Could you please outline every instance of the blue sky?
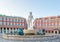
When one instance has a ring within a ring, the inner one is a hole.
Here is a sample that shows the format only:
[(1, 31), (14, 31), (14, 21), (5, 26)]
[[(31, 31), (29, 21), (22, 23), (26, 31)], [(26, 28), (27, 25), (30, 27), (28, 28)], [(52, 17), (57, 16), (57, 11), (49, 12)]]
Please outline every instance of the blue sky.
[(37, 18), (49, 16), (56, 16), (60, 15), (60, 0), (0, 0), (0, 14), (10, 16), (19, 16), (27, 18), (29, 14), (30, 10), (31, 11), (35, 19), (36, 18)]

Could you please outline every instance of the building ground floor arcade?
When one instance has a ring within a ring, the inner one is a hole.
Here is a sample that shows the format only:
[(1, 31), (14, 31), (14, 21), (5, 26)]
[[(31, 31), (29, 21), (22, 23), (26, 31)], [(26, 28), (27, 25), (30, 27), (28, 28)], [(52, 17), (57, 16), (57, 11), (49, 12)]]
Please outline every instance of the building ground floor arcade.
[[(0, 27), (0, 34), (11, 33), (11, 34), (15, 33), (18, 29), (19, 28), (9, 28), (3, 27), (5, 28)], [(48, 29), (50, 30), (47, 29), (46, 28), (45, 33), (51, 34), (49, 33), (54, 34), (60, 34), (60, 29)]]
[(60, 34), (60, 30), (58, 29), (54, 29), (52, 30), (45, 30), (45, 32), (51, 34), (49, 33), (54, 34)]
[(1, 26), (0, 30), (0, 34), (4, 34), (9, 33), (13, 34), (14, 33), (19, 29), (17, 28), (2, 28)]

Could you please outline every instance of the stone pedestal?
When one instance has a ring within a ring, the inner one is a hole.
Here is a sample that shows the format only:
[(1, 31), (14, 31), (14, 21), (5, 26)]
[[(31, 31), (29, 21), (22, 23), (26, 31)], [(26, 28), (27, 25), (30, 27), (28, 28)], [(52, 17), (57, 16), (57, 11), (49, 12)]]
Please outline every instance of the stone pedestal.
[(35, 35), (36, 33), (36, 31), (34, 30), (23, 30), (25, 35)]

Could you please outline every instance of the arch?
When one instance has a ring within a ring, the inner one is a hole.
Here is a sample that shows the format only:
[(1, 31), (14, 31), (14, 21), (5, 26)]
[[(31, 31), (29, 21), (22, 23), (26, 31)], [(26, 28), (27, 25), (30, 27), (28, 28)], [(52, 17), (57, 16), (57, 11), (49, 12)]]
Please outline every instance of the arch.
[(6, 28), (4, 26), (4, 33), (6, 33)]
[(57, 31), (55, 31), (55, 34), (57, 34)]
[(60, 30), (59, 33), (60, 35)]
[(47, 33), (47, 29), (45, 32)]
[(1, 28), (1, 34), (2, 32), (2, 26)]
[(50, 34), (50, 29), (49, 32)]
[(53, 31), (52, 32), (53, 34)]

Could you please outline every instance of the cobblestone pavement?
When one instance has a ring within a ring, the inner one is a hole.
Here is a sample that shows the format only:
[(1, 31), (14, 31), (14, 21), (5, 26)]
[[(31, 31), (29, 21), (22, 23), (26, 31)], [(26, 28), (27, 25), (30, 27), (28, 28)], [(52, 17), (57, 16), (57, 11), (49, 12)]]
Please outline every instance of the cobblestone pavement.
[(2, 39), (0, 35), (0, 42), (60, 42), (60, 35), (57, 35), (53, 37), (42, 38), (44, 39), (38, 38), (27, 38), (24, 40), (25, 39), (21, 40), (19, 40), (13, 39), (15, 40), (7, 39), (9, 40), (5, 39)]

